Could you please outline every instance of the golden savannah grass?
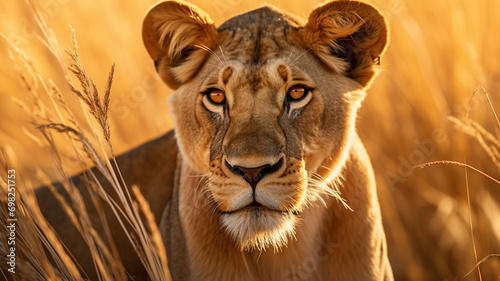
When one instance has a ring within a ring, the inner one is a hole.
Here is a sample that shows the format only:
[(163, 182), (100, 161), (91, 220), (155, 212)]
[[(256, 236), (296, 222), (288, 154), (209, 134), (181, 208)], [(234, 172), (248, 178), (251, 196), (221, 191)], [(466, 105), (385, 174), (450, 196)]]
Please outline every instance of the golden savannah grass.
[[(469, 173), (466, 181), (464, 169), (454, 166), (436, 166), (424, 169), (412, 169), (426, 162), (448, 160), (466, 163), (498, 179), (497, 153), (498, 129), (484, 94), (476, 94), (469, 109), (470, 96), (478, 85), (483, 84), (491, 95), (491, 102), (498, 107), (500, 85), (499, 52), (500, 40), (493, 35), (500, 33), (500, 20), (496, 14), (500, 9), (499, 1), (441, 0), (371, 1), (388, 17), (391, 30), (391, 42), (382, 65), (384, 69), (370, 90), (361, 110), (358, 131), (373, 162), (382, 209), (391, 260), (396, 280), (480, 280), (475, 266), (479, 261), (482, 280), (496, 280), (500, 274), (500, 259), (493, 254), (500, 253), (500, 189), (497, 184), (480, 175)], [(22, 1), (2, 1), (1, 8), (11, 11), (0, 19), (0, 30), (7, 38), (26, 51), (26, 59), (17, 53), (12, 53), (21, 68), (32, 66), (37, 71), (24, 73), (27, 82), (43, 78), (46, 84), (38, 83), (38, 89), (52, 93), (35, 98), (23, 86), (15, 65), (9, 58), (9, 43), (0, 39), (2, 66), (0, 89), (0, 145), (13, 148), (6, 150), (9, 158), (19, 160), (5, 165), (14, 166), (22, 178), (19, 188), (26, 207), (25, 232), (30, 251), (25, 252), (26, 260), (34, 265), (32, 278), (72, 280), (78, 266), (67, 263), (70, 259), (37, 211), (31, 188), (40, 184), (63, 179), (96, 163), (88, 160), (81, 134), (93, 145), (104, 170), (114, 164), (105, 162), (111, 146), (100, 137), (102, 124), (92, 119), (83, 102), (72, 93), (66, 79), (71, 73), (58, 62), (67, 61), (59, 45), (55, 55), (36, 36), (43, 36), (28, 6)], [(73, 25), (78, 33), (80, 54), (89, 73), (94, 73), (95, 85), (107, 85), (109, 66), (116, 63), (107, 117), (110, 124), (110, 139), (117, 154), (170, 129), (171, 125), (165, 100), (170, 92), (158, 79), (140, 40), (140, 28), (143, 14), (155, 1), (68, 1), (48, 0), (37, 3), (64, 50), (72, 46), (67, 26)], [(196, 1), (191, 1), (210, 14), (217, 25), (233, 15), (261, 6), (263, 1)], [(321, 1), (268, 1), (273, 5), (303, 17)], [(107, 253), (94, 253), (103, 271), (103, 280), (124, 275), (111, 264), (113, 248)], [(59, 114), (68, 121), (65, 125), (77, 131), (58, 133), (49, 128), (36, 130), (41, 124), (60, 124)], [(60, 261), (61, 268), (51, 268), (41, 247), (48, 247), (48, 253)], [(153, 274), (166, 275), (157, 265), (164, 262), (160, 254), (157, 262), (147, 261)], [(471, 238), (469, 211), (471, 218), (477, 253), (476, 259)], [(12, 97), (26, 105), (29, 115), (13, 101)], [(96, 246), (99, 238), (83, 227)], [(27, 123), (34, 113), (39, 123), (33, 125)], [(49, 111), (59, 122), (46, 122)], [(50, 143), (44, 143), (45, 138), (59, 144), (51, 149)], [(72, 118), (81, 125), (79, 129), (68, 120)], [(57, 100), (64, 96), (65, 104)], [(463, 121), (470, 111), (469, 121)]]
[[(152, 280), (171, 280), (168, 271), (165, 252), (158, 230), (148, 206), (136, 186), (132, 186), (133, 196), (128, 193), (116, 163), (110, 139), (110, 126), (108, 120), (108, 113), (114, 69), (113, 65), (108, 77), (103, 97), (101, 98), (96, 86), (85, 70), (79, 58), (75, 31), (71, 28), (73, 49), (66, 50), (69, 66), (64, 61), (57, 41), (36, 8), (34, 8), (34, 16), (43, 35), (41, 39), (49, 50), (57, 59), (63, 69), (68, 71), (65, 78), (71, 92), (77, 96), (88, 113), (87, 117), (95, 119), (90, 126), (95, 129), (89, 133), (84, 133), (73, 113), (69, 108), (62, 93), (52, 80), (46, 80), (35, 70), (31, 61), (21, 50), (4, 37), (10, 45), (9, 52), (27, 92), (31, 97), (33, 103), (29, 105), (19, 100), (14, 100), (31, 118), (33, 126), (40, 132), (44, 140), (36, 140), (40, 143), (44, 141), (50, 147), (54, 164), (59, 170), (64, 188), (69, 195), (69, 200), (61, 196), (42, 171), (38, 171), (37, 177), (45, 183), (55, 195), (73, 224), (85, 239), (89, 247), (99, 278), (103, 280), (126, 280), (128, 276), (118, 259), (116, 246), (112, 243), (106, 244), (105, 240), (112, 241), (110, 234), (111, 230), (105, 227), (105, 233), (99, 233), (92, 227), (99, 218), (89, 216), (86, 207), (81, 204), (81, 195), (67, 178), (67, 174), (53, 132), (63, 137), (63, 142), (74, 149), (78, 158), (82, 165), (86, 165), (85, 159), (89, 160), (106, 178), (119, 196), (119, 201), (115, 201), (105, 192), (93, 173), (89, 171), (88, 178), (89, 195), (104, 197), (123, 227), (130, 226), (133, 231), (128, 232), (128, 237)], [(28, 182), (20, 182), (17, 188), (19, 227), (17, 231), (19, 262), (18, 275), (11, 275), (17, 280), (81, 280), (78, 265), (43, 216), (38, 208), (33, 189)], [(15, 157), (9, 150), (2, 151), (2, 164), (3, 172), (17, 166), (11, 162)], [(2, 188), (2, 201), (6, 206), (7, 188)], [(52, 104), (45, 104), (40, 95), (48, 96)], [(8, 218), (7, 211), (2, 209), (1, 217), (5, 222)], [(80, 90), (73, 82), (70, 73), (74, 75), (79, 82)], [(102, 212), (100, 205), (93, 199), (98, 212)], [(6, 181), (2, 181), (2, 187), (7, 186)], [(2, 270), (5, 276), (11, 273)], [(107, 225), (106, 221), (102, 221), (103, 226)], [(8, 249), (8, 245), (4, 244), (3, 248)], [(49, 264), (52, 259), (55, 265)], [(48, 255), (43, 250), (47, 249)], [(54, 117), (52, 110), (56, 112)]]

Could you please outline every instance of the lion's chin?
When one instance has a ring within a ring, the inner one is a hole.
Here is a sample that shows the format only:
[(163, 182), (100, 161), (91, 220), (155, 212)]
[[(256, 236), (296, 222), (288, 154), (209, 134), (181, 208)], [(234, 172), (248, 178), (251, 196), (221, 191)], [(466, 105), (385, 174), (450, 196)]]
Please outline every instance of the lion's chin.
[(295, 226), (298, 220), (297, 216), (291, 213), (280, 212), (263, 208), (255, 208), (249, 207), (232, 213), (226, 213), (222, 214), (222, 223), (226, 230), (234, 240), (238, 243), (242, 250), (252, 251), (253, 250), (264, 250), (272, 246), (276, 251), (287, 245), (289, 238), (295, 238)]

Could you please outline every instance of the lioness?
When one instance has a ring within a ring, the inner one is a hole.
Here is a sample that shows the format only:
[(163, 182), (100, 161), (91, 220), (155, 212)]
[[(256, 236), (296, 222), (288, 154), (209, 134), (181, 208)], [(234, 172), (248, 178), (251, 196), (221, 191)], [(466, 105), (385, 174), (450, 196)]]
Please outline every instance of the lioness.
[[(387, 26), (383, 16), (371, 5), (354, 1), (336, 1), (322, 5), (311, 12), (307, 22), (269, 6), (237, 16), (216, 27), (205, 13), (196, 7), (183, 2), (168, 1), (158, 3), (146, 15), (143, 26), (143, 40), (160, 76), (168, 86), (176, 90), (170, 98), (175, 124), (175, 130), (120, 157), (118, 162), (127, 184), (140, 186), (160, 226), (167, 253), (170, 273), (174, 280), (393, 280), (392, 271), (387, 257), (386, 244), (373, 173), (369, 158), (355, 130), (356, 113), (377, 70), (388, 41)], [(86, 260), (79, 236), (49, 198), (50, 194), (42, 188), (38, 193), (42, 207), (82, 265), (92, 268), (92, 261)], [(128, 247), (120, 247), (125, 265), (130, 274), (141, 280), (145, 273)], [(126, 241), (122, 233), (117, 233), (115, 240)]]

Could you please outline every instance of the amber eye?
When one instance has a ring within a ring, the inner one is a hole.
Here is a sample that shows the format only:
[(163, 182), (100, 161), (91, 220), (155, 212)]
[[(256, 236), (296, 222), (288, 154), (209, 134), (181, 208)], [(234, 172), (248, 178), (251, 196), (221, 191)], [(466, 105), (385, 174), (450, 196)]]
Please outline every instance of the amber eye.
[(223, 91), (216, 89), (211, 89), (207, 94), (208, 99), (213, 103), (217, 105), (220, 105), (224, 103), (225, 101), (225, 95)]
[(297, 85), (292, 87), (288, 90), (288, 97), (293, 101), (297, 101), (301, 99), (306, 95), (308, 91), (304, 86)]

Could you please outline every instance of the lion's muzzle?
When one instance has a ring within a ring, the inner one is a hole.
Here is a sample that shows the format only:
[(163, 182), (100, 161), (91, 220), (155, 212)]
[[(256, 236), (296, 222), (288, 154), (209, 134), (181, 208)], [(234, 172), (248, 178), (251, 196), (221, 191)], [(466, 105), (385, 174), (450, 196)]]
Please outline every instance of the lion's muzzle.
[(248, 182), (254, 191), (258, 183), (261, 179), (267, 175), (272, 174), (278, 171), (284, 162), (283, 157), (281, 157), (277, 163), (273, 164), (266, 164), (255, 168), (251, 167), (246, 167), (235, 165), (231, 165), (226, 159), (226, 165), (229, 170), (236, 175), (241, 176), (244, 180)]

